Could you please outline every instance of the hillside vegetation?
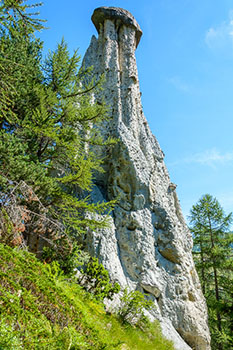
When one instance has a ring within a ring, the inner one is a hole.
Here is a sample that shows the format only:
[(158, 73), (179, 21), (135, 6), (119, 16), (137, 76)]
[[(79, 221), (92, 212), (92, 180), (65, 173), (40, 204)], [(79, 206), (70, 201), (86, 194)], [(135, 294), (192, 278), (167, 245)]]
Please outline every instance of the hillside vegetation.
[(43, 264), (32, 254), (22, 250), (12, 248), (1, 244), (0, 249), (0, 313), (1, 317), (0, 326), (0, 350), (37, 349), (63, 350), (88, 349), (120, 349), (145, 350), (149, 349), (160, 350), (173, 350), (172, 344), (163, 338), (158, 323), (153, 323), (145, 331), (127, 324), (123, 325), (117, 317), (106, 313), (103, 304), (97, 301), (78, 284), (68, 279), (65, 275), (61, 274), (56, 264)]

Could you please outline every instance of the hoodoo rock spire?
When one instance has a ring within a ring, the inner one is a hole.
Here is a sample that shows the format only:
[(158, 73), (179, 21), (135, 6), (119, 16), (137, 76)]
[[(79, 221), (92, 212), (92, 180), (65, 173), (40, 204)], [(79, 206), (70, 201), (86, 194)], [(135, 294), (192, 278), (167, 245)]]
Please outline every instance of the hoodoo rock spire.
[(102, 94), (109, 108), (109, 113), (112, 118), (110, 122), (104, 122), (102, 126), (102, 135), (112, 135), (117, 137), (119, 141), (112, 149), (106, 150), (105, 159), (105, 173), (96, 177), (96, 185), (92, 193), (93, 201), (101, 201), (118, 198), (118, 203), (113, 210), (110, 227), (89, 234), (85, 243), (91, 253), (99, 258), (114, 280), (118, 280), (122, 287), (128, 286), (149, 294), (156, 307), (153, 317), (159, 319), (164, 334), (174, 341), (177, 350), (210, 350), (210, 339), (207, 321), (207, 309), (192, 257), (192, 238), (184, 220), (176, 192), (176, 187), (171, 181), (164, 160), (164, 155), (155, 137), (153, 136), (143, 113), (135, 54), (135, 50), (140, 40), (142, 32), (134, 17), (126, 10), (113, 7), (100, 7), (93, 12), (92, 20), (98, 32), (98, 40), (94, 35), (84, 58), (83, 66), (93, 66), (93, 72), (97, 77), (104, 74), (105, 78)]
[(100, 28), (104, 23), (107, 19), (116, 21), (115, 22), (115, 26), (119, 28), (122, 24), (123, 25), (129, 26), (134, 28), (136, 33), (136, 47), (139, 44), (142, 33), (140, 26), (130, 12), (124, 9), (115, 7), (100, 7), (96, 9), (95, 9), (93, 14), (91, 18), (99, 34), (100, 32)]

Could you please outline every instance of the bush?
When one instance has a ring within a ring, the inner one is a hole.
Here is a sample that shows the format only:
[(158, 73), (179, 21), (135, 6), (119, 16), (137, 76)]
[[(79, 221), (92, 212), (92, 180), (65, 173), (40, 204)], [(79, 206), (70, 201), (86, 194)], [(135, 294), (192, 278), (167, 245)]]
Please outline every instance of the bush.
[(66, 236), (61, 239), (56, 241), (56, 245), (52, 245), (43, 248), (42, 259), (45, 263), (50, 263), (54, 261), (58, 263), (60, 268), (67, 276), (72, 277), (76, 274), (78, 267), (88, 260), (89, 256), (87, 253), (85, 253), (75, 241), (67, 241)]
[(82, 277), (80, 278), (80, 282), (88, 292), (91, 292), (98, 300), (102, 300), (105, 298), (112, 300), (114, 294), (117, 294), (120, 290), (120, 285), (117, 283), (111, 283), (108, 271), (104, 267), (103, 265), (99, 263), (97, 258), (91, 257), (89, 261), (82, 271)]
[(149, 319), (145, 316), (144, 311), (153, 309), (155, 307), (154, 303), (150, 300), (145, 299), (145, 297), (141, 292), (137, 291), (130, 291), (126, 288), (125, 287), (123, 295), (121, 298), (121, 306), (118, 312), (118, 314), (120, 317), (123, 323), (128, 323), (136, 325), (140, 327), (140, 328), (144, 328), (147, 324)]

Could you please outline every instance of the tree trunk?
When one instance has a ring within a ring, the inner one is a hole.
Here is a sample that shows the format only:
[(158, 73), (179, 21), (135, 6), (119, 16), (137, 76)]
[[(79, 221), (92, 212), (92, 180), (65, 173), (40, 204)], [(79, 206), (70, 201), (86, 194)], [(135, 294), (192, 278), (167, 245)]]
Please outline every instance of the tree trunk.
[(203, 251), (202, 242), (200, 242), (200, 247), (201, 261), (202, 265), (201, 263), (201, 268), (202, 284), (202, 290), (204, 295), (205, 295), (206, 289), (205, 283), (205, 279), (204, 258)]
[[(214, 279), (215, 289), (215, 293), (216, 301), (219, 302), (220, 300), (219, 289), (218, 282), (218, 278), (216, 265), (216, 261), (214, 255), (212, 258), (213, 263)], [(210, 229), (211, 247), (213, 250), (215, 246), (214, 241), (213, 233), (210, 216), (208, 214), (209, 225)], [(222, 325), (221, 316), (219, 312), (219, 311), (216, 312), (217, 320), (217, 327), (219, 332), (221, 333), (222, 331)], [(223, 348), (222, 344), (219, 343), (218, 345), (218, 349), (221, 350), (223, 350)]]

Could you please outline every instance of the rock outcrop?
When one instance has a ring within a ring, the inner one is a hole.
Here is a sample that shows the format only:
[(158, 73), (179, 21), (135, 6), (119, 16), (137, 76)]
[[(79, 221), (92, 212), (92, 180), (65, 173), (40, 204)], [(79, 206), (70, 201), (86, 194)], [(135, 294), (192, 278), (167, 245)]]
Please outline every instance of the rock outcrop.
[(194, 265), (191, 252), (192, 246), (192, 238), (184, 220), (176, 192), (176, 186), (171, 181), (163, 159), (164, 155), (156, 139), (151, 132), (142, 110), (141, 99), (135, 55), (135, 50), (140, 40), (142, 32), (134, 17), (127, 10), (111, 7), (100, 7), (93, 12), (92, 20), (99, 34), (98, 39), (94, 36), (84, 58), (84, 66), (94, 66), (94, 73), (98, 75), (105, 74), (105, 83), (103, 93), (106, 102), (109, 106), (112, 120), (102, 126), (103, 135), (113, 135), (119, 139), (118, 144), (112, 149), (105, 152), (105, 174), (98, 177), (92, 195), (93, 200), (100, 201), (119, 197), (119, 203), (113, 211), (110, 228), (89, 234), (86, 243), (90, 252), (98, 257), (110, 273), (112, 279), (119, 281), (121, 285), (140, 290), (154, 300), (156, 310), (153, 316), (160, 320), (164, 334), (175, 342), (176, 350), (186, 350), (190, 349), (203, 350), (210, 349), (210, 340), (207, 322), (207, 312), (198, 277)]

